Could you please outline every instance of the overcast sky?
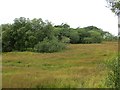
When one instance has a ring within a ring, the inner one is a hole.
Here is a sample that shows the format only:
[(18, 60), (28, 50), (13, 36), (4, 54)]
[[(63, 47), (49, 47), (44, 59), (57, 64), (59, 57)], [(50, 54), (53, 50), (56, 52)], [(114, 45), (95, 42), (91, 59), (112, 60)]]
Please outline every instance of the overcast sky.
[(81, 27), (89, 26), (93, 25), (104, 30), (104, 31), (108, 31), (114, 35), (117, 35), (118, 33), (118, 27), (117, 29), (118, 24), (118, 20), (117, 16), (109, 10), (110, 9), (106, 7), (107, 5), (106, 0), (0, 0), (0, 12), (1, 10), (0, 17), (0, 24), (8, 23), (12, 23), (14, 19), (15, 18), (24, 17), (32, 19), (35, 18), (42, 18), (43, 20), (47, 20), (51, 21), (54, 25), (58, 25), (62, 23), (66, 23), (70, 25), (70, 26), (74, 28)]

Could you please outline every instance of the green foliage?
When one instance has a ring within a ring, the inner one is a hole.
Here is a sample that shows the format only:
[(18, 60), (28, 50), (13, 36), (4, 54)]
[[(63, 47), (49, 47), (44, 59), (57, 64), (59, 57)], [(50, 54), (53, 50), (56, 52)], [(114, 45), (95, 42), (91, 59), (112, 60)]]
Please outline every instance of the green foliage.
[(50, 53), (60, 51), (64, 49), (65, 48), (65, 44), (61, 42), (60, 42), (56, 39), (50, 40), (47, 38), (46, 38), (41, 42), (40, 42), (36, 45), (35, 46), (35, 51), (40, 52), (45, 52)]
[(110, 59), (107, 63), (107, 66), (109, 70), (106, 82), (107, 86), (111, 88), (120, 88), (120, 63), (119, 65), (120, 56), (116, 58), (110, 61)]
[(23, 17), (19, 17), (21, 18), (16, 18), (14, 21), (14, 23), (10, 25), (11, 24), (3, 24), (2, 27), (3, 41), (2, 43), (3, 47), (3, 51), (15, 51), (13, 50), (17, 51), (15, 50), (20, 51), (25, 51), (31, 49), (33, 49), (35, 45), (39, 42), (43, 41), (45, 37), (46, 38), (51, 39), (54, 37), (53, 27), (51, 23), (47, 21), (48, 22), (43, 22), (42, 19), (37, 19), (35, 18), (32, 20), (27, 19)]
[[(106, 34), (105, 32), (98, 28), (94, 26), (90, 26), (82, 28), (75, 28), (77, 29), (72, 28), (67, 24), (63, 24), (63, 23), (60, 25), (53, 26), (52, 23), (46, 20), (47, 21), (43, 21), (41, 18), (37, 19), (35, 18), (31, 20), (28, 18), (21, 17), (19, 18), (15, 18), (13, 24), (3, 24), (1, 25), (2, 29), (2, 44), (3, 48), (1, 49), (5, 52), (14, 51), (25, 51), (29, 50), (32, 51), (34, 50), (34, 46), (40, 42), (45, 43), (43, 42), (47, 40), (43, 40), (46, 38), (51, 41), (55, 41), (53, 40), (56, 39), (55, 42), (58, 42), (58, 44), (63, 45), (60, 43), (101, 43), (103, 39), (104, 40), (113, 40), (114, 36), (112, 34), (108, 33)], [(56, 48), (55, 51), (57, 51)], [(53, 51), (55, 50), (50, 50)]]
[(3, 24), (5, 25), (1, 25), (2, 29), (2, 50), (5, 51), (12, 51), (12, 49), (14, 46), (13, 45), (14, 41), (12, 35), (12, 29), (11, 31), (12, 27), (10, 24)]
[(70, 42), (73, 43), (78, 43), (79, 41), (79, 35), (77, 31), (72, 30), (70, 33)]
[(108, 6), (112, 11), (113, 12), (118, 15), (120, 14), (120, 0), (106, 0), (108, 4)]
[(84, 39), (84, 43), (88, 43), (88, 44), (93, 42), (93, 39), (89, 37), (85, 37)]
[(93, 31), (89, 31), (91, 38), (92, 36), (92, 41), (90, 42), (95, 43), (101, 43), (102, 39), (102, 37), (101, 33), (100, 33), (96, 30), (91, 30)]
[(98, 27), (91, 26), (90, 26), (83, 28), (79, 28), (78, 31), (80, 39), (79, 42), (84, 43), (101, 43), (103, 39), (103, 31), (102, 30), (97, 28)]
[(54, 29), (56, 37), (58, 37), (59, 40), (62, 40), (63, 37), (69, 37), (70, 35), (70, 27), (69, 29), (68, 25), (64, 24), (66, 25), (63, 24), (61, 25), (55, 26)]
[(103, 37), (104, 41), (117, 41), (118, 37), (117, 39), (117, 36), (113, 36), (112, 34), (108, 32), (104, 32), (104, 36)]
[(70, 43), (70, 38), (63, 36), (61, 40), (61, 42), (66, 43)]

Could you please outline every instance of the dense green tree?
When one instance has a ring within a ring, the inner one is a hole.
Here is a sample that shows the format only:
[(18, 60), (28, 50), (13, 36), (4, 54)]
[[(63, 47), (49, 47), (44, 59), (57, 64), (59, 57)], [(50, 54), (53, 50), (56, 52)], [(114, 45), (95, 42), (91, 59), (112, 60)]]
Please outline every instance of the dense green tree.
[(77, 31), (75, 30), (71, 30), (70, 32), (70, 36), (69, 39), (70, 37), (70, 42), (73, 43), (78, 43), (80, 38), (79, 39), (79, 35)]
[(3, 24), (1, 25), (2, 29), (2, 50), (5, 51), (12, 51), (12, 50), (14, 46), (14, 37), (12, 37), (12, 25), (10, 24)]
[[(57, 48), (57, 47), (61, 48), (63, 47), (63, 43), (100, 43), (102, 40), (103, 36), (108, 39), (108, 35), (109, 36), (109, 40), (113, 40), (110, 38), (112, 34), (106, 34), (105, 32), (98, 28), (94, 26), (90, 26), (82, 28), (78, 28), (74, 29), (75, 28), (70, 28), (70, 25), (62, 23), (61, 25), (57, 25), (53, 26), (54, 25), (50, 22), (46, 20), (47, 21), (43, 21), (41, 18), (37, 19), (35, 18), (31, 20), (28, 18), (21, 17), (19, 18), (15, 18), (13, 24), (3, 24), (1, 25), (2, 29), (2, 40), (3, 51), (25, 51), (27, 50), (34, 51), (35, 48), (35, 47), (40, 50), (37, 51), (40, 51), (43, 50), (44, 47), (50, 50), (46, 51), (48, 50), (45, 49), (46, 52), (50, 52), (59, 51)], [(47, 48), (49, 46), (52, 48)], [(39, 46), (41, 49), (41, 50), (38, 48)], [(47, 41), (46, 39), (47, 37)], [(52, 45), (53, 43), (53, 47)], [(35, 50), (36, 52), (37, 50)], [(61, 45), (58, 45), (59, 44)], [(55, 49), (57, 50), (54, 50)]]
[(67, 24), (65, 24), (61, 23), (63, 24), (54, 26), (56, 32), (55, 33), (59, 40), (62, 40), (63, 37), (69, 37), (70, 35), (70, 26)]
[(99, 43), (103, 40), (102, 39), (101, 33), (96, 30), (91, 30), (93, 31), (89, 31), (90, 35), (90, 36), (92, 39), (92, 41), (90, 42), (95, 43)]
[(106, 41), (110, 41), (117, 40), (116, 36), (114, 36), (110, 33), (108, 32), (104, 32), (103, 40), (104, 39)]
[(100, 29), (96, 27), (92, 26), (90, 26), (83, 28), (79, 28), (77, 29), (79, 36), (80, 39), (79, 40), (80, 43), (100, 43), (102, 40), (103, 35), (103, 31)]

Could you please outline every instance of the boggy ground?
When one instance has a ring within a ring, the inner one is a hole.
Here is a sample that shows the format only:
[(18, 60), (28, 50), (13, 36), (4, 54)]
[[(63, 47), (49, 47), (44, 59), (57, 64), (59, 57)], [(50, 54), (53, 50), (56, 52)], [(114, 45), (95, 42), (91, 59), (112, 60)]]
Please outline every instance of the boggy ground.
[(117, 55), (118, 47), (118, 43), (116, 42), (104, 42), (100, 44), (70, 44), (67, 49), (61, 52), (51, 53), (44, 53), (24, 52), (15, 52), (3, 53), (2, 56), (2, 62), (3, 68), (2, 66), (3, 80), (2, 78), (3, 83), (3, 85), (2, 83), (3, 88), (97, 88), (106, 87), (104, 83), (105, 83), (105, 78), (107, 74), (107, 72), (104, 63), (105, 60), (113, 58)]

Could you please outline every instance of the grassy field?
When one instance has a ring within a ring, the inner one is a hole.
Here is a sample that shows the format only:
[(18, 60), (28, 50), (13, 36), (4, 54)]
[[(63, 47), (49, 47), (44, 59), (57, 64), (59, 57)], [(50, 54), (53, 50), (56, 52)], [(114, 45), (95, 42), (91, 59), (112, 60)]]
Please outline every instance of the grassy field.
[(105, 83), (105, 78), (107, 74), (104, 63), (105, 60), (110, 59), (116, 56), (117, 55), (118, 47), (117, 42), (103, 42), (105, 43), (97, 44), (70, 44), (67, 49), (61, 52), (51, 53), (43, 53), (23, 52), (14, 52), (4, 53), (2, 54), (3, 62), (2, 60), (3, 68), (3, 88), (45, 88), (63, 88), (61, 87), (68, 88), (98, 88), (107, 87), (103, 84)]

